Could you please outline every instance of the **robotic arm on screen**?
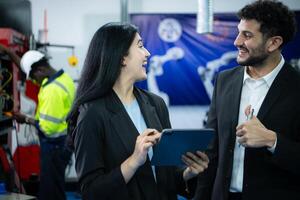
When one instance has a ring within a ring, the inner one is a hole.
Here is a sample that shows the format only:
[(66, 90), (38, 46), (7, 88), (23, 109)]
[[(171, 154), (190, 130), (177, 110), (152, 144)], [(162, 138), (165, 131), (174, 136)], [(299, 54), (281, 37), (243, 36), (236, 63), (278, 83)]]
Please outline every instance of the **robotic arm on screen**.
[(183, 58), (184, 56), (184, 52), (181, 48), (177, 47), (173, 47), (169, 49), (168, 49), (165, 55), (156, 55), (151, 57), (150, 60), (147, 82), (149, 91), (150, 91), (162, 97), (167, 105), (169, 105), (169, 98), (167, 94), (161, 91), (160, 90), (157, 83), (156, 78), (156, 76), (160, 76), (164, 73), (163, 69), (163, 65), (167, 62), (173, 60), (178, 60)]

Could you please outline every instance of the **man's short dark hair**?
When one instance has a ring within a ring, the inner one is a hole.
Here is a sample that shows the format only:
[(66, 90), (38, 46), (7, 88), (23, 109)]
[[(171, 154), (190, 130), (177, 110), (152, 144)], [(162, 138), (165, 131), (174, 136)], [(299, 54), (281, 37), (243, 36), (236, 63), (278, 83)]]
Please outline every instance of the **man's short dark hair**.
[(275, 0), (259, 0), (247, 5), (238, 12), (238, 17), (241, 19), (251, 20), (253, 19), (260, 23), (260, 30), (266, 38), (276, 36), (280, 36), (284, 39), (281, 47), (285, 45), (288, 42), (292, 40), (295, 35), (296, 31), (296, 23), (295, 16), (293, 11), (289, 10), (289, 8), (280, 2)]

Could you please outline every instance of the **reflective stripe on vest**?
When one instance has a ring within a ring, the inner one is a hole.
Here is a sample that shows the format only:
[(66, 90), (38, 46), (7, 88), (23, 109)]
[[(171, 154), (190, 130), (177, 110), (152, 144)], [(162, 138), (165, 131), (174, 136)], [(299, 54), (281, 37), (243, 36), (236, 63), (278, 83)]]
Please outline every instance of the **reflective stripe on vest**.
[(41, 114), (40, 112), (40, 119), (43, 119), (54, 123), (58, 123), (56, 124), (64, 122), (66, 119), (65, 117), (61, 119), (57, 118), (44, 114)]
[(53, 83), (60, 87), (67, 93), (69, 94), (67, 95), (70, 95), (68, 91), (64, 85), (59, 82), (55, 80), (54, 82), (53, 80)]

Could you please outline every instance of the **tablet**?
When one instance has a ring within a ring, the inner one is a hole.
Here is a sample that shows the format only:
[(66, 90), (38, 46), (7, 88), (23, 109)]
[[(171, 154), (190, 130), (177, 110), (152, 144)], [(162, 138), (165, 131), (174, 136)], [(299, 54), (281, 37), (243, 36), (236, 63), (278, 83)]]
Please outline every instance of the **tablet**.
[(191, 152), (194, 153), (198, 150), (205, 151), (210, 143), (214, 135), (214, 129), (164, 129), (159, 143), (153, 147), (153, 156), (151, 160), (151, 164), (155, 166), (182, 166), (185, 164), (181, 160), (181, 156), (187, 152)]

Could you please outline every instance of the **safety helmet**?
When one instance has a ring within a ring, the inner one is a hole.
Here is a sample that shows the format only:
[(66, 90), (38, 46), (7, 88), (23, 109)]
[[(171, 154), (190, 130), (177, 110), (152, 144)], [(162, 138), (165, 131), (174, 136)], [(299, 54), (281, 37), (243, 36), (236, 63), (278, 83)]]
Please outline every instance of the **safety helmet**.
[(31, 51), (28, 51), (23, 55), (21, 59), (20, 64), (22, 71), (26, 73), (26, 77), (28, 77), (31, 70), (32, 65), (37, 62), (41, 60), (41, 59), (45, 57), (45, 55), (38, 51), (34, 50), (29, 50)]

